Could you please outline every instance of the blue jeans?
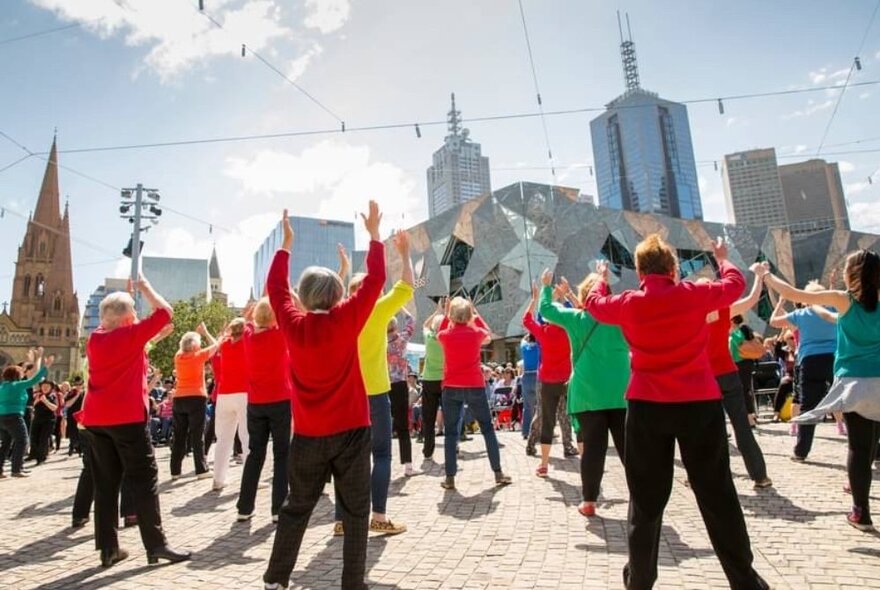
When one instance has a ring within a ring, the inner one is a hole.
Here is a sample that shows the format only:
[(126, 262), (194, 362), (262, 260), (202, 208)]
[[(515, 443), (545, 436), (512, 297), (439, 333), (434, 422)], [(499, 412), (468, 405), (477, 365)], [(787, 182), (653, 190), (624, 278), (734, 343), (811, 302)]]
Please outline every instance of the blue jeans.
[(491, 467), (494, 472), (501, 472), (500, 452), (484, 388), (444, 388), (442, 396), (444, 423), (444, 429), (448, 436), (444, 444), (445, 466), (445, 472), (447, 476), (455, 476), (457, 472), (457, 459), (455, 437), (448, 434), (456, 432), (456, 427), (460, 421), (465, 402), (478, 423), (486, 445), (487, 453)]
[[(379, 514), (386, 514), (388, 494), (391, 476), (392, 448), (392, 420), (390, 400), (388, 393), (368, 396), (370, 408), (372, 451), (371, 492), (372, 512)], [(337, 500), (335, 511), (335, 521), (342, 521), (341, 509)]]
[(524, 373), (521, 378), (521, 383), (523, 399), (523, 420), (521, 432), (524, 439), (528, 439), (537, 401), (537, 372), (531, 372), (529, 373)]

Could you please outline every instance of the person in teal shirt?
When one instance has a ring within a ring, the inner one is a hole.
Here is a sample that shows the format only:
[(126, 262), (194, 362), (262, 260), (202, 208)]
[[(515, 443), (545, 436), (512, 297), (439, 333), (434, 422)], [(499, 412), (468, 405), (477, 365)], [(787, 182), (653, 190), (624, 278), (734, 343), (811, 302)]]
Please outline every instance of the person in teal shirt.
[(24, 379), (25, 373), (21, 367), (13, 365), (5, 368), (2, 373), (2, 382), (0, 382), (0, 478), (6, 477), (3, 471), (5, 460), (11, 449), (12, 477), (26, 477), (23, 467), (24, 450), (27, 444), (27, 431), (24, 419), (24, 415), (27, 402), (27, 390), (40, 382), (47, 374), (47, 368), (52, 365), (53, 357), (47, 357), (43, 364), (43, 348), (38, 348), (28, 352), (28, 361), (32, 363), (34, 373), (30, 378)]
[[(599, 323), (584, 309), (568, 308), (553, 302), (552, 272), (547, 268), (542, 275), (543, 286), (540, 297), (539, 312), (546, 321), (561, 326), (568, 334), (571, 346), (573, 371), (568, 387), (568, 413), (574, 417), (584, 446), (581, 456), (581, 475), (584, 500), (577, 509), (584, 516), (594, 516), (603, 475), (610, 431), (620, 461), (624, 460), (624, 435), (627, 404), (624, 397), (630, 378), (629, 348), (619, 327)], [(597, 273), (590, 273), (578, 287), (578, 299), (582, 304), (593, 285), (601, 278)], [(563, 281), (559, 288), (568, 292), (567, 282)]]

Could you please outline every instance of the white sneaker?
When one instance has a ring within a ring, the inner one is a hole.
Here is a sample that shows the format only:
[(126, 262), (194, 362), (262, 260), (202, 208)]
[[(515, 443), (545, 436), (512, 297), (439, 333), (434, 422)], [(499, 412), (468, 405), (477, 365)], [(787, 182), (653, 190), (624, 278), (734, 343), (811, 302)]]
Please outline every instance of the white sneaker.
[(273, 524), (277, 524), (279, 521), (279, 515), (277, 514), (273, 514), (272, 517), (272, 522)]
[(214, 482), (212, 486), (212, 490), (217, 492), (221, 491), (225, 488), (225, 484)]
[(201, 480), (208, 479), (213, 477), (213, 473), (211, 471), (207, 471), (196, 475), (197, 480)]
[(411, 463), (406, 463), (404, 467), (404, 474), (406, 477), (410, 477), (414, 475), (415, 473), (414, 469)]
[(254, 516), (254, 512), (250, 512), (252, 513), (246, 514), (239, 513), (236, 518), (237, 522), (245, 522), (250, 520)]
[(179, 475), (172, 475), (171, 478), (172, 481), (176, 481), (180, 479), (181, 477), (181, 475), (177, 474)]

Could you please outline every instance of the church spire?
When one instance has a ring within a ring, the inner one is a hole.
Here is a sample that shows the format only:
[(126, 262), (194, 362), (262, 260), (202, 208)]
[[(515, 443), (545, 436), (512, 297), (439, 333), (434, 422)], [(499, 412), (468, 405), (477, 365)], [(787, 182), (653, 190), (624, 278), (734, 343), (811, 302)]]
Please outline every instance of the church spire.
[(60, 206), (60, 198), (57, 161), (56, 139), (53, 136), (53, 140), (33, 218), (35, 222), (51, 227), (57, 227), (61, 221)]

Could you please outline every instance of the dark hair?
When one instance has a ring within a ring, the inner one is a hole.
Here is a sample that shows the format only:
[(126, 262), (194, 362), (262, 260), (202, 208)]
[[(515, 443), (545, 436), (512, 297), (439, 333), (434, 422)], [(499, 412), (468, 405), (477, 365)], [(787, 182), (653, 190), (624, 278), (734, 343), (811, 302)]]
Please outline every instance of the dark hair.
[(526, 334), (526, 341), (532, 343), (536, 342), (536, 340), (535, 336), (531, 333), (530, 332)]
[(754, 339), (755, 334), (751, 327), (746, 324), (742, 324), (738, 326), (741, 333), (742, 333), (746, 340), (750, 340)]
[(863, 249), (849, 255), (846, 262), (847, 282), (852, 294), (867, 311), (872, 312), (878, 308), (878, 296), (880, 296), (880, 255), (871, 250)]
[(738, 314), (731, 317), (731, 321), (736, 325), (738, 326), (744, 323), (744, 319), (742, 315)]
[(2, 372), (2, 377), (3, 381), (10, 382), (21, 380), (24, 374), (22, 368), (16, 365), (11, 365), (4, 368)]

